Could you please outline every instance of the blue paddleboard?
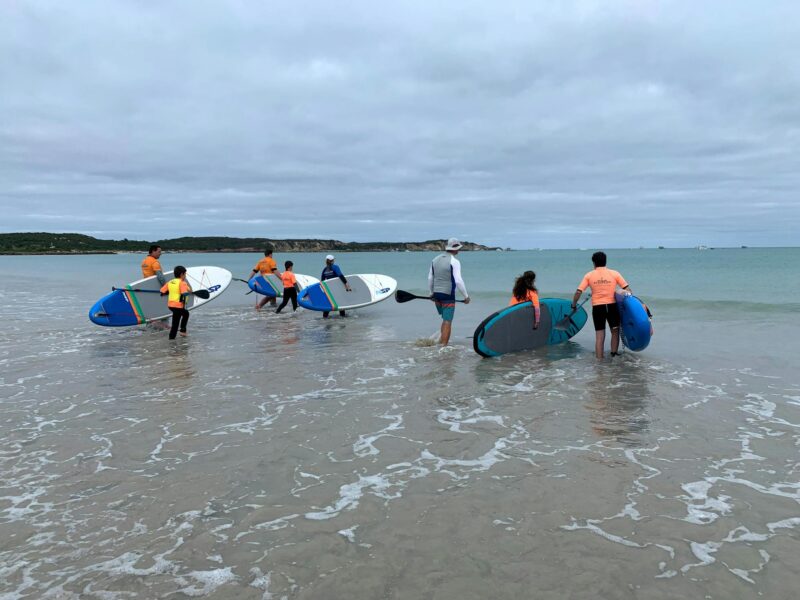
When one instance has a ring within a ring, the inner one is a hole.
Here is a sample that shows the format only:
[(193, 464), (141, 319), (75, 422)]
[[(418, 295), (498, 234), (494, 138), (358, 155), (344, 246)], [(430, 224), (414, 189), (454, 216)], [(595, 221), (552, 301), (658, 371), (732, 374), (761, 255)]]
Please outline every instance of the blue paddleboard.
[[(270, 298), (283, 297), (283, 284), (281, 278), (274, 274), (268, 275), (257, 275), (251, 278), (248, 282), (248, 286), (252, 291)], [(320, 281), (312, 276), (300, 274), (296, 274), (296, 280), (298, 285), (301, 290)]]
[[(167, 318), (172, 315), (167, 305), (167, 298), (160, 294), (161, 285), (155, 276), (133, 282), (100, 298), (89, 310), (89, 319), (95, 324), (107, 327), (118, 327), (133, 326)], [(191, 311), (215, 298), (227, 288), (231, 281), (231, 273), (224, 269), (212, 266), (188, 267), (187, 272), (187, 280), (194, 290), (204, 289), (209, 292), (209, 299), (204, 299), (190, 294), (186, 299), (185, 308)], [(163, 273), (169, 280), (172, 276), (172, 271)]]
[(649, 345), (651, 338), (651, 323), (644, 305), (636, 296), (617, 293), (615, 297), (620, 314), (621, 326), (621, 335), (624, 346), (633, 351), (642, 351)]
[(538, 329), (533, 329), (534, 311), (531, 301), (507, 307), (490, 315), (478, 326), (473, 337), (473, 349), (483, 357), (494, 357), (507, 353), (533, 349), (566, 341), (578, 333), (585, 324), (588, 318), (585, 310), (581, 306), (570, 316), (566, 330), (555, 329), (555, 324), (569, 316), (572, 311), (570, 300), (546, 298), (540, 300), (540, 323)]
[(248, 286), (251, 290), (259, 294), (272, 298), (282, 296), (283, 290), (283, 286), (281, 280), (275, 275), (268, 276), (262, 275), (257, 275), (249, 279)]

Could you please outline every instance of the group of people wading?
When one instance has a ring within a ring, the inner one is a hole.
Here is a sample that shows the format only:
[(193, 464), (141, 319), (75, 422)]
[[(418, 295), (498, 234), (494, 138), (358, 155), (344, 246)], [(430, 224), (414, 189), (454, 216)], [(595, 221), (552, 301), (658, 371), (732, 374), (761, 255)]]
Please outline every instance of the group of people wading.
[[(620, 273), (607, 267), (607, 255), (600, 250), (592, 255), (594, 269), (585, 274), (572, 299), (571, 308), (575, 312), (578, 301), (587, 288), (591, 290), (592, 316), (596, 334), (595, 351), (597, 358), (604, 358), (606, 323), (611, 331), (611, 357), (619, 354), (620, 332), (620, 316), (615, 297), (617, 287), (631, 294), (629, 285)], [(467, 305), (471, 302), (462, 275), (460, 261), (456, 258), (463, 245), (458, 239), (450, 237), (443, 252), (433, 259), (428, 274), (428, 287), (436, 309), (441, 319), (440, 344), (445, 347), (450, 340), (458, 293), (464, 298), (460, 301)], [(141, 265), (143, 277), (156, 277), (161, 285), (161, 294), (168, 296), (168, 306), (173, 315), (169, 338), (174, 339), (178, 333), (185, 337), (189, 314), (185, 307), (186, 297), (193, 290), (186, 280), (186, 269), (182, 266), (176, 266), (171, 280), (167, 281), (159, 261), (162, 250), (159, 245), (152, 245)], [(276, 261), (272, 258), (273, 248), (266, 248), (262, 259), (253, 268), (249, 278), (259, 274), (263, 276), (274, 275), (281, 279), (284, 287), (282, 304), (275, 309), (279, 313), (291, 301), (293, 310), (297, 310), (297, 293), (299, 288), (291, 261), (285, 261), (283, 273), (278, 270)], [(535, 283), (536, 273), (529, 270), (516, 279), (508, 306), (531, 301), (534, 311), (533, 329), (540, 325), (540, 301)], [(351, 291), (348, 281), (335, 261), (335, 256), (328, 254), (319, 280), (341, 279), (347, 291)], [(256, 302), (256, 310), (260, 310), (268, 303), (276, 306), (276, 297), (265, 297)], [(326, 310), (322, 317), (330, 316)], [(346, 316), (343, 309), (339, 315)]]
[[(606, 253), (599, 251), (592, 254), (593, 270), (585, 274), (572, 299), (571, 307), (574, 312), (577, 308), (577, 303), (583, 293), (587, 288), (591, 289), (592, 315), (596, 334), (595, 349), (597, 358), (604, 358), (606, 322), (611, 330), (611, 356), (619, 355), (620, 331), (620, 313), (616, 303), (615, 294), (618, 286), (627, 293), (631, 293), (630, 286), (619, 272), (608, 268)], [(434, 259), (429, 270), (428, 279), (429, 288), (437, 310), (442, 319), (440, 334), (440, 342), (443, 346), (449, 344), (456, 303), (456, 291), (462, 295), (464, 304), (468, 304), (470, 300), (461, 272), (461, 263), (456, 257), (463, 246), (457, 238), (449, 238), (445, 251)], [(540, 322), (540, 303), (535, 281), (536, 275), (534, 271), (526, 271), (516, 279), (509, 304), (511, 306), (524, 302), (531, 302), (534, 310), (533, 328), (538, 329)]]
[[(259, 274), (263, 276), (274, 275), (281, 279), (284, 287), (282, 304), (275, 310), (279, 314), (291, 299), (293, 310), (297, 311), (297, 294), (300, 289), (293, 271), (293, 261), (284, 262), (285, 270), (282, 274), (277, 270), (277, 263), (272, 257), (273, 249), (269, 247), (264, 250), (264, 258), (258, 261), (252, 270), (248, 279)], [(321, 274), (320, 281), (324, 281), (337, 278), (342, 281), (347, 292), (351, 291), (351, 287), (339, 266), (335, 264), (335, 257), (329, 253), (325, 259), (325, 265)], [(276, 297), (266, 297), (256, 302), (256, 310), (260, 310), (268, 302), (276, 306)], [(324, 311), (322, 316), (327, 319), (330, 311)], [(339, 313), (342, 317), (346, 316), (346, 312), (340, 309)]]

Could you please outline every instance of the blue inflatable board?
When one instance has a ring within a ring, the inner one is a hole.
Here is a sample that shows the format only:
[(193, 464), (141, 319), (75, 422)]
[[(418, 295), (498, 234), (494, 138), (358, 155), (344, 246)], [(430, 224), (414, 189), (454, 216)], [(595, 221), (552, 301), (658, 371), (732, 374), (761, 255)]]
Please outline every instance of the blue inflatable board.
[(633, 351), (642, 351), (649, 345), (652, 334), (651, 323), (644, 305), (636, 296), (617, 293), (615, 297), (620, 314), (621, 322), (621, 337), (625, 347)]
[[(155, 276), (139, 280), (115, 290), (99, 299), (89, 310), (89, 320), (98, 325), (108, 327), (118, 327), (133, 326), (171, 317), (171, 312), (167, 306), (167, 299), (159, 293), (161, 285)], [(209, 298), (205, 300), (191, 294), (186, 299), (185, 307), (191, 311), (209, 301), (225, 291), (231, 281), (231, 272), (221, 268), (209, 266), (205, 267), (188, 267), (187, 272), (187, 280), (195, 290), (204, 289), (209, 292)], [(163, 273), (169, 280), (172, 276), (172, 271)]]
[(274, 275), (269, 276), (258, 275), (251, 278), (248, 282), (248, 287), (253, 291), (259, 294), (272, 298), (278, 297), (282, 296), (283, 290), (283, 285), (280, 279)]
[(533, 329), (534, 311), (532, 303), (527, 302), (507, 307), (490, 315), (478, 326), (473, 337), (473, 349), (483, 357), (494, 357), (507, 353), (533, 349), (566, 341), (578, 333), (585, 324), (588, 318), (586, 311), (580, 306), (571, 316), (566, 330), (555, 329), (554, 325), (569, 316), (572, 311), (570, 300), (546, 298), (540, 300), (540, 323), (538, 329)]
[(340, 279), (329, 279), (304, 288), (298, 295), (298, 303), (306, 309), (318, 311), (333, 311), (359, 308), (380, 302), (392, 296), (397, 288), (397, 281), (388, 276), (379, 274), (357, 274), (346, 276), (351, 290), (347, 291)]

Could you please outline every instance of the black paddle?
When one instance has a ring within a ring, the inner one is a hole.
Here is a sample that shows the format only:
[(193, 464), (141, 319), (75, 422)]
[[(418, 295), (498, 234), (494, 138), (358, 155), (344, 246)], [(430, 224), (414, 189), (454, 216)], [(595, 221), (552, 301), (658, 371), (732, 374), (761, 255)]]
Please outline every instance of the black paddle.
[(569, 330), (570, 324), (574, 324), (570, 318), (576, 313), (578, 308), (582, 307), (591, 297), (589, 294), (583, 302), (582, 302), (565, 317), (557, 322), (553, 327), (556, 330), (564, 331)]
[[(146, 293), (161, 293), (160, 290), (138, 289), (134, 289), (120, 288), (112, 287), (112, 291), (116, 291), (116, 290)], [(187, 292), (205, 300), (210, 298), (210, 292), (207, 290), (202, 289), (198, 290)]]
[[(404, 303), (410, 301), (414, 299), (421, 299), (434, 300), (433, 296), (421, 296), (413, 294), (403, 290), (396, 290), (395, 298), (396, 302), (400, 303)], [(455, 302), (464, 302), (464, 300), (455, 300)]]

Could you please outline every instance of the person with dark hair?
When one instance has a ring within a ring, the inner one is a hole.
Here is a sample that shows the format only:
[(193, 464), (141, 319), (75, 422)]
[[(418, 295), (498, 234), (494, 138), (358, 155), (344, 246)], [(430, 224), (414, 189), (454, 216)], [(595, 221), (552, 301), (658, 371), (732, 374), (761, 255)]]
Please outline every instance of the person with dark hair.
[(288, 303), (291, 299), (293, 311), (296, 311), (298, 306), (297, 299), (297, 280), (292, 270), (293, 268), (293, 261), (285, 261), (285, 272), (280, 275), (284, 287), (283, 292), (283, 298), (282, 302), (275, 312), (280, 313), (281, 311)]
[(148, 256), (142, 261), (141, 266), (142, 274), (144, 278), (156, 276), (160, 284), (166, 284), (166, 278), (162, 272), (162, 268), (158, 259), (162, 253), (160, 245), (152, 244), (149, 249)]
[(169, 336), (169, 339), (175, 339), (180, 328), (180, 335), (185, 337), (187, 334), (187, 327), (189, 316), (189, 312), (185, 307), (187, 295), (193, 290), (186, 280), (187, 269), (182, 266), (176, 266), (173, 272), (174, 278), (162, 286), (161, 291), (161, 295), (168, 295), (168, 300), (167, 305), (172, 313), (172, 324)]
[(522, 276), (518, 277), (515, 282), (509, 306), (513, 306), (525, 302), (531, 302), (534, 310), (534, 316), (533, 329), (538, 329), (540, 322), (540, 305), (538, 291), (535, 285), (535, 281), (536, 275), (534, 271), (529, 270), (524, 272)]
[(604, 355), (605, 327), (607, 322), (612, 333), (611, 344), (611, 357), (618, 355), (620, 336), (620, 316), (615, 297), (617, 285), (630, 294), (630, 286), (620, 273), (607, 267), (607, 255), (599, 250), (592, 255), (592, 261), (595, 268), (584, 276), (574, 295), (572, 302), (572, 309), (575, 310), (580, 297), (587, 287), (591, 288), (592, 296), (592, 314), (596, 335), (595, 351), (597, 359), (602, 359)]
[[(276, 261), (272, 257), (273, 249), (270, 245), (264, 249), (264, 258), (260, 259), (252, 270), (248, 279), (248, 280), (258, 273), (265, 277), (271, 274), (279, 275)], [(265, 296), (263, 298), (256, 301), (256, 310), (259, 310), (268, 302), (275, 306), (276, 304), (276, 298)]]
[[(345, 286), (346, 291), (350, 292), (352, 290), (346, 278), (343, 274), (339, 266), (335, 264), (335, 257), (329, 253), (325, 258), (326, 264), (322, 271), (320, 279), (322, 281), (338, 278), (342, 281)], [(323, 311), (323, 318), (328, 318), (330, 311)], [(340, 316), (345, 317), (347, 313), (343, 310), (339, 311)]]

